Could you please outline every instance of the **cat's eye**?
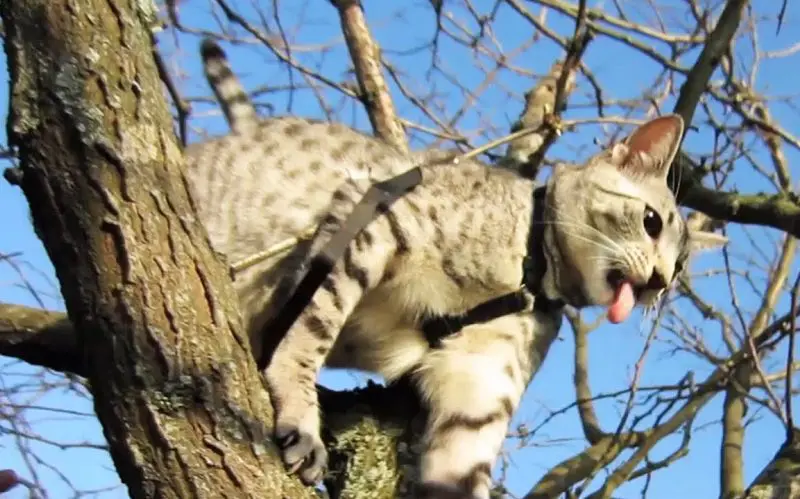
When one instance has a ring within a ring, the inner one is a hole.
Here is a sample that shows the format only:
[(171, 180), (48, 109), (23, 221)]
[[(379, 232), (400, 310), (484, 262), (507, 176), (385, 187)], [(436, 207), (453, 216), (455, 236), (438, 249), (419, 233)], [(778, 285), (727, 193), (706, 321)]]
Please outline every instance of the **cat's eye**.
[(649, 206), (645, 208), (643, 221), (644, 229), (649, 236), (654, 239), (658, 238), (662, 231), (663, 227), (663, 222), (659, 214)]

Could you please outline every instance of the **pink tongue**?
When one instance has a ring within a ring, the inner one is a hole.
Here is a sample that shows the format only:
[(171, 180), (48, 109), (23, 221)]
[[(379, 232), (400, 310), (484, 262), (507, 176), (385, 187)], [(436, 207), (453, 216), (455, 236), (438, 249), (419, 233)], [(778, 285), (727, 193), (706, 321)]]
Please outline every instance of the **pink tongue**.
[(616, 324), (623, 322), (628, 318), (634, 308), (635, 302), (633, 288), (629, 282), (623, 281), (615, 291), (614, 299), (609, 307), (607, 315), (610, 322)]

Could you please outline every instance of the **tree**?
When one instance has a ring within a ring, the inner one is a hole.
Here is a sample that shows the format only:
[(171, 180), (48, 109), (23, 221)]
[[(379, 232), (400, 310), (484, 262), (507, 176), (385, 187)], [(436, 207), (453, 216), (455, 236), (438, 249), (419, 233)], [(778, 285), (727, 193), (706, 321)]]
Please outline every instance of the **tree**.
[[(117, 472), (133, 497), (314, 497), (315, 493), (284, 473), (268, 435), (272, 410), (242, 334), (226, 268), (209, 247), (181, 179), (180, 140), (197, 140), (208, 98), (186, 98), (179, 68), (193, 58), (200, 35), (242, 46), (232, 58), (256, 46), (268, 63), (245, 79), (259, 108), (335, 119), (364, 127), (399, 148), (453, 147), (466, 151), (511, 132), (521, 132), (509, 147), (483, 150), (485, 161), (511, 163), (529, 176), (544, 175), (557, 158), (576, 160), (590, 151), (569, 145), (615, 141), (643, 117), (674, 110), (693, 126), (671, 177), (692, 223), (722, 228), (734, 241), (720, 256), (698, 264), (654, 316), (648, 334), (631, 341), (639, 350), (626, 387), (591, 391), (602, 379), (595, 366), (623, 371), (626, 366), (589, 356), (597, 325), (589, 313), (568, 312), (567, 337), (572, 338), (573, 401), (561, 408), (520, 415), (498, 470), (498, 490), (528, 497), (608, 497), (657, 490), (680, 495), (678, 484), (657, 483), (691, 451), (703, 450), (698, 434), (719, 420), (719, 467), (707, 466), (701, 473), (718, 475), (719, 497), (792, 497), (799, 486), (796, 436), (791, 413), (793, 346), (799, 277), (795, 256), (800, 204), (792, 184), (790, 163), (800, 145), (790, 131), (794, 96), (780, 86), (772, 97), (757, 77), (774, 63), (795, 57), (791, 7), (741, 0), (600, 6), (549, 0), (399, 2), (388, 5), (351, 0), (270, 2), (248, 7), (217, 0), (207, 6), (169, 1), (158, 10), (147, 2), (124, 0), (19, 0), (2, 2), (3, 34), (10, 78), (9, 156), (15, 165), (5, 176), (24, 191), (35, 228), (55, 269), (68, 314), (0, 303), (0, 353), (68, 374), (62, 383), (90, 396)], [(350, 392), (321, 391), (333, 456), (326, 490), (333, 497), (390, 497), (407, 489), (421, 412), (407, 387), (370, 385)], [(581, 443), (532, 479), (514, 472), (513, 459), (530, 447), (549, 443), (544, 433), (567, 414), (580, 421)], [(755, 416), (764, 418), (783, 444), (746, 492), (744, 436)], [(624, 59), (635, 88), (607, 64)], [(20, 443), (36, 436), (10, 424)], [(671, 366), (666, 377), (651, 374), (655, 364)], [(320, 19), (335, 19), (337, 32), (319, 26)], [(173, 122), (162, 88), (170, 95), (176, 116)], [(19, 265), (19, 255), (3, 255), (6, 265)], [(8, 419), (24, 424), (24, 411)], [(31, 490), (46, 491), (33, 477)], [(537, 381), (552, 374), (547, 364)]]

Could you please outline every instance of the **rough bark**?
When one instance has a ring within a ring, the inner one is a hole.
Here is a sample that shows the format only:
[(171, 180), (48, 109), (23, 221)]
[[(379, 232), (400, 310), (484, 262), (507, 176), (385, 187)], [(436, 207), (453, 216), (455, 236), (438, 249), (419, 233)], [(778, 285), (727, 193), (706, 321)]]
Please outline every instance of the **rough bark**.
[(18, 153), (22, 170), (21, 186), (30, 205), (34, 225), (55, 267), (68, 312), (78, 334), (76, 344), (94, 395), (95, 409), (104, 430), (115, 466), (132, 497), (309, 497), (313, 493), (285, 474), (268, 439), (271, 409), (241, 329), (229, 277), (209, 247), (204, 230), (195, 217), (182, 174), (182, 156), (175, 139), (151, 50), (149, 28), (156, 9), (152, 2), (129, 0), (17, 0), (1, 4), (11, 82), (11, 111), (8, 124), (9, 138)]
[(336, 392), (320, 389), (320, 402), (324, 412), (327, 430), (335, 437), (327, 442), (330, 453), (330, 472), (325, 483), (330, 496), (339, 498), (386, 497), (408, 497), (419, 454), (417, 443), (422, 432), (425, 417), (415, 393), (409, 383), (402, 382), (388, 387), (370, 384), (364, 388), (348, 392)]
[[(413, 444), (421, 433), (424, 415), (414, 392), (406, 382), (389, 387), (370, 384), (366, 388), (345, 392), (338, 392), (320, 388), (320, 400), (328, 433), (326, 440), (331, 456), (329, 478), (325, 481), (331, 498), (351, 498), (364, 497), (363, 492), (368, 491), (376, 497), (391, 497), (402, 496), (407, 492), (418, 454)], [(89, 369), (79, 351), (76, 332), (66, 314), (22, 306), (0, 303), (0, 355), (11, 356), (33, 364), (67, 373), (86, 376)]]

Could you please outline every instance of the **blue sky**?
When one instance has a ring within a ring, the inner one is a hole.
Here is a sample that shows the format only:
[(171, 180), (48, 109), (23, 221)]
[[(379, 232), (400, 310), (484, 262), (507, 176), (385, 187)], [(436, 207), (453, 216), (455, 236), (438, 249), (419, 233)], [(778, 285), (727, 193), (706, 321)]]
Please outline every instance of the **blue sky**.
[[(429, 73), (430, 53), (410, 50), (429, 41), (434, 29), (428, 3), (421, 0), (369, 0), (365, 2), (372, 31), (392, 64), (402, 70), (404, 81), (416, 90), (429, 89), (439, 93), (439, 114), (449, 116), (463, 103), (464, 93), (447, 78), (455, 74), (466, 88), (475, 88), (484, 78), (476, 64), (489, 65), (490, 60), (445, 39), (439, 48), (441, 72)], [(492, 138), (504, 133), (520, 112), (522, 95), (562, 52), (553, 43), (542, 41), (517, 53), (509, 62), (532, 73), (504, 71), (479, 95), (456, 126), (479, 145), (488, 138), (470, 133), (488, 123), (495, 128)], [(718, 490), (720, 396), (703, 409), (695, 421), (690, 455), (654, 475), (647, 498), (716, 497)], [(300, 61), (337, 80), (345, 78), (348, 66), (335, 12), (325, 0), (284, 2), (281, 8), (284, 29), (303, 49), (294, 53)], [(19, 253), (15, 260), (48, 308), (63, 310), (57, 283), (44, 250), (31, 228), (26, 203), (19, 190), (0, 180), (0, 212), (6, 214), (0, 228), (0, 254)], [(595, 395), (627, 387), (650, 325), (637, 314), (622, 326), (604, 325), (590, 335), (590, 372)], [(507, 485), (514, 494), (525, 493), (551, 466), (585, 448), (577, 413), (572, 409), (554, 420), (532, 438), (532, 445), (512, 452)], [(528, 391), (514, 421), (534, 428), (548, 413), (575, 401), (572, 379), (573, 334), (565, 327)], [(591, 44), (584, 59), (604, 87), (606, 99), (633, 99), (652, 86), (659, 67), (620, 43), (601, 38)], [(0, 384), (14, 393), (10, 401), (91, 414), (91, 400), (68, 389), (64, 379), (8, 359), (0, 359)], [(730, 226), (730, 257), (737, 267), (748, 265), (749, 275), (733, 278), (738, 299), (748, 320), (755, 308), (776, 251), (766, 241), (779, 241), (780, 234), (771, 230)], [(77, 489), (98, 489), (119, 483), (106, 453), (93, 449), (64, 449), (34, 440), (28, 444), (42, 460), (70, 479)], [(797, 57), (762, 61), (755, 90), (783, 97), (768, 101), (772, 115), (789, 131), (798, 130), (800, 121), (791, 95), (798, 93), (796, 78), (787, 76), (788, 68), (797, 66)], [(712, 369), (708, 363), (689, 354), (672, 352), (673, 336), (664, 331), (648, 355), (640, 384), (676, 383), (690, 368), (701, 381)], [(26, 417), (35, 422), (29, 430), (61, 443), (103, 443), (102, 431), (94, 418), (45, 410), (27, 410)], [(783, 437), (781, 423), (772, 415), (752, 404), (745, 446), (746, 482), (750, 481), (775, 452)], [(186, 96), (209, 96), (197, 55), (198, 37), (166, 33), (160, 36), (170, 67), (184, 69), (177, 85)], [(257, 46), (226, 47), (233, 66), (248, 88), (290, 82), (284, 67)], [(4, 421), (0, 433), (1, 467), (13, 467), (30, 479), (31, 469), (40, 474), (52, 498), (72, 496), (68, 484), (40, 463), (26, 464), (16, 449), (17, 443)], [(732, 296), (726, 280), (720, 276), (704, 277), (699, 274), (723, 268), (719, 253), (695, 258), (692, 269), (697, 292), (721, 311), (731, 311)], [(510, 54), (535, 34), (508, 7), (501, 7), (493, 25), (497, 42)], [(599, 126), (583, 126), (568, 134), (551, 150), (550, 157), (577, 160), (597, 150), (592, 140), (603, 135)], [(790, 5), (782, 33), (776, 36), (774, 21), (765, 22), (758, 32), (762, 51), (781, 49), (797, 43), (798, 7)], [(277, 113), (321, 117), (320, 106), (311, 91), (298, 91), (291, 100), (284, 94), (270, 94), (265, 99)], [(0, 261), (0, 301), (38, 306), (15, 269)], [(745, 192), (774, 191), (774, 187), (740, 160), (724, 187)], [(722, 354), (718, 328), (681, 301), (675, 309), (698, 330), (716, 352)], [(190, 27), (217, 29), (205, 2), (181, 2), (181, 20)], [(191, 125), (216, 135), (228, 130), (213, 106), (196, 105)], [(597, 116), (585, 78), (581, 78), (567, 114), (571, 118)], [(692, 153), (710, 153), (714, 137), (702, 126), (706, 116), (699, 112), (694, 123), (702, 128), (688, 135), (684, 149)], [(615, 429), (625, 402), (618, 399), (595, 404), (603, 429)], [(673, 31), (687, 21), (683, 2), (664, 1), (663, 21)], [(399, 115), (431, 127), (431, 122), (392, 87)], [(340, 119), (360, 128), (369, 129), (362, 108), (349, 102), (341, 106)], [(350, 373), (324, 372), (322, 380), (331, 387), (348, 387), (363, 379)], [(547, 25), (562, 36), (572, 33), (571, 21), (550, 11)], [(614, 497), (640, 497), (644, 481), (639, 479), (620, 488)], [(679, 444), (678, 436), (666, 439), (653, 451), (652, 459), (663, 457)], [(716, 118), (735, 124), (738, 118), (723, 107), (711, 102), (709, 108)], [(752, 49), (742, 41), (735, 52), (747, 67), (753, 60)], [(650, 14), (627, 1), (625, 8), (634, 20)], [(53, 386), (43, 395), (37, 395), (32, 381), (42, 379)], [(476, 27), (453, 2), (453, 14), (472, 30)], [(335, 90), (319, 90), (336, 107), (342, 100)], [(759, 14), (774, 16), (778, 7), (758, 2)], [(798, 151), (788, 146), (784, 150), (790, 165), (797, 165)], [(752, 155), (764, 164), (769, 164), (764, 148), (756, 146)], [(476, 10), (487, 13), (495, 2), (475, 1)], [(8, 89), (0, 86), (0, 108), (7, 109)], [(678, 60), (685, 66), (693, 64), (697, 49)], [(124, 487), (97, 496), (126, 497)], [(661, 112), (669, 111), (675, 100), (674, 94), (663, 102)], [(411, 138), (415, 148), (431, 140), (421, 135)], [(789, 307), (785, 296), (774, 312), (782, 315)], [(252, 16), (251, 2), (232, 3)], [(783, 360), (778, 356), (764, 368), (774, 371)], [(310, 48), (331, 45), (322, 58)], [(611, 2), (589, 1), (590, 6), (610, 8)], [(601, 472), (588, 490), (594, 490), (606, 476)], [(611, 106), (605, 111), (615, 115), (621, 108)], [(666, 46), (649, 42), (666, 55)], [(21, 489), (7, 496), (26, 497)], [(536, 14), (539, 7), (525, 3)], [(303, 82), (296, 72), (292, 81)]]

